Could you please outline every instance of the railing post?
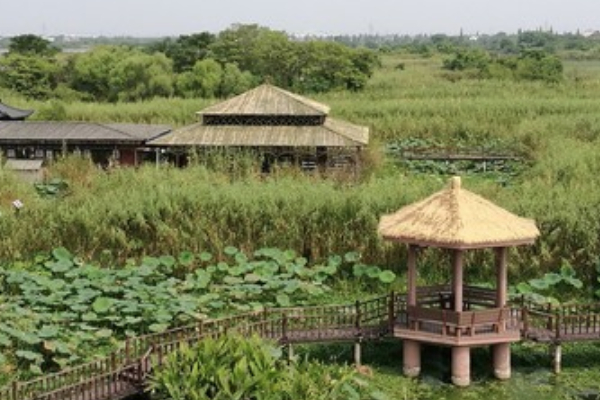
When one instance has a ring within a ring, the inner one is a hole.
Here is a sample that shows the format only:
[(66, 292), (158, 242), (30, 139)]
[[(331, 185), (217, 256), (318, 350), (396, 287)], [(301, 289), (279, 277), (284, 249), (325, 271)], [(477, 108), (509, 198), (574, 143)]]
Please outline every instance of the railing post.
[(271, 338), (268, 333), (267, 327), (268, 315), (268, 307), (264, 307), (261, 317), (260, 325), (261, 335), (263, 338), (267, 338), (269, 339)]
[(556, 316), (555, 323), (555, 335), (557, 340), (560, 339), (561, 331), (560, 333), (560, 328), (561, 320), (560, 311), (559, 311)]
[(204, 332), (204, 320), (202, 319), (200, 319), (197, 324), (198, 336), (199, 341), (202, 340)]
[(110, 375), (109, 373), (110, 379), (109, 384), (111, 396), (118, 391), (118, 381), (116, 372), (117, 368), (116, 352), (113, 352), (110, 357)]
[(130, 363), (131, 357), (131, 353), (130, 355), (131, 349), (131, 345), (130, 343), (131, 339), (129, 338), (127, 338), (125, 342), (125, 362), (127, 365)]
[(19, 400), (18, 396), (19, 386), (19, 382), (15, 380), (15, 381), (12, 382), (12, 399), (15, 400)]
[(527, 337), (528, 336), (529, 326), (529, 309), (526, 307), (522, 307), (521, 312), (522, 319), (523, 325), (523, 332), (522, 334)]
[(287, 342), (288, 340), (287, 334), (288, 328), (288, 320), (287, 313), (284, 312), (282, 316), (282, 339)]
[(393, 332), (395, 321), (395, 312), (396, 314), (395, 305), (395, 299), (396, 297), (394, 291), (392, 291), (389, 296), (388, 307), (388, 326), (389, 332)]

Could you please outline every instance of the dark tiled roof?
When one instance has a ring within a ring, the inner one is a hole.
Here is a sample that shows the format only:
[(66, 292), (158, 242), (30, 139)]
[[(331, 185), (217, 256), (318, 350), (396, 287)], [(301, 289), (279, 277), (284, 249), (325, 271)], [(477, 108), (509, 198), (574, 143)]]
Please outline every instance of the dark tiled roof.
[(169, 132), (171, 128), (165, 125), (112, 124), (107, 124), (80, 122), (12, 122), (0, 121), (0, 143), (60, 143), (64, 141), (82, 143), (119, 143), (142, 144), (149, 140), (154, 139)]
[(33, 114), (34, 110), (24, 110), (12, 107), (7, 105), (0, 102), (0, 120), (23, 120)]

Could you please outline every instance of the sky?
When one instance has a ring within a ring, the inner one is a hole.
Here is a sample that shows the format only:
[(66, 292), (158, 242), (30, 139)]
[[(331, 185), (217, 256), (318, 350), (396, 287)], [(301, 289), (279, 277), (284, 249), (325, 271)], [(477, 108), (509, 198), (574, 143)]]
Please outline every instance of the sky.
[(11, 36), (29, 33), (44, 35), (141, 36), (145, 37), (170, 36), (206, 31), (217, 33), (236, 23), (253, 23), (294, 34), (431, 34), (435, 33), (458, 34), (462, 31), (467, 34), (508, 32), (512, 33), (520, 29), (526, 30), (542, 28), (562, 32), (600, 30), (600, 0), (344, 0), (86, 0), (0, 0), (4, 4), (0, 5), (0, 36)]

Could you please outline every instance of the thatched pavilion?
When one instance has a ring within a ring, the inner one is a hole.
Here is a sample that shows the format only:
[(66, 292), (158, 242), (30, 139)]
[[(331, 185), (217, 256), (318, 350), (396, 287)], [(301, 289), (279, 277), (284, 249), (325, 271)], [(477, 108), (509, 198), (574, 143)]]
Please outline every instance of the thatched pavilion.
[[(403, 208), (393, 214), (382, 217), (379, 224), (379, 233), (386, 239), (408, 244), (408, 288), (406, 313), (401, 316), (394, 329), (394, 336), (404, 339), (404, 373), (409, 376), (419, 375), (421, 366), (420, 351), (421, 343), (450, 346), (452, 350), (452, 382), (459, 386), (470, 385), (470, 348), (476, 346), (493, 345), (494, 373), (500, 379), (508, 379), (510, 375), (510, 343), (520, 341), (520, 332), (516, 316), (507, 305), (507, 250), (509, 246), (532, 244), (540, 234), (533, 220), (521, 218), (462, 188), (460, 177), (453, 177), (449, 187), (421, 201)], [(417, 288), (417, 255), (419, 250), (426, 247), (437, 247), (451, 250), (453, 260), (453, 277), (451, 285)], [(463, 261), (465, 250), (494, 248), (497, 277), (495, 290), (463, 285)]]
[(305, 169), (313, 169), (319, 166), (328, 167), (354, 166), (358, 164), (361, 149), (369, 143), (369, 129), (329, 117), (329, 107), (285, 90), (268, 84), (264, 84), (247, 92), (198, 112), (201, 119), (198, 123), (180, 128), (149, 143), (170, 153), (176, 154), (178, 159), (183, 158), (190, 149), (200, 150), (215, 149), (248, 149), (256, 151), (263, 158), (263, 168), (268, 170), (271, 164), (281, 162), (296, 164)]

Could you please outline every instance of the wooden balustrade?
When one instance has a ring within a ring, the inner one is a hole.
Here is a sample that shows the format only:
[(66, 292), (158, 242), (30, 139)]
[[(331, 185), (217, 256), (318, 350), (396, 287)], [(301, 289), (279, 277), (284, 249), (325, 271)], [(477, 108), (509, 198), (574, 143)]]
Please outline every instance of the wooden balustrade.
[[(163, 332), (144, 335), (127, 339), (123, 346), (107, 357), (26, 382), (15, 382), (0, 390), (0, 400), (93, 400), (142, 392), (153, 363), (160, 364), (167, 355), (186, 344), (192, 345), (202, 339), (235, 333), (246, 336), (255, 335), (284, 344), (323, 341), (359, 341), (391, 334), (400, 338), (423, 339), (414, 335), (427, 335), (425, 341), (443, 344), (468, 344), (470, 339), (476, 344), (498, 341), (515, 341), (520, 339), (520, 330), (530, 338), (553, 341), (587, 339), (600, 339), (600, 304), (577, 305), (558, 307), (528, 305), (523, 299), (522, 308), (495, 308), (495, 295), (492, 290), (470, 287), (465, 288), (465, 301), (470, 309), (457, 313), (442, 303), (449, 301), (450, 289), (447, 285), (419, 289), (417, 294), (418, 306), (407, 306), (405, 294), (393, 294), (347, 305), (321, 306), (297, 308), (276, 308), (203, 321)], [(426, 307), (422, 305), (436, 305), (439, 307)]]

